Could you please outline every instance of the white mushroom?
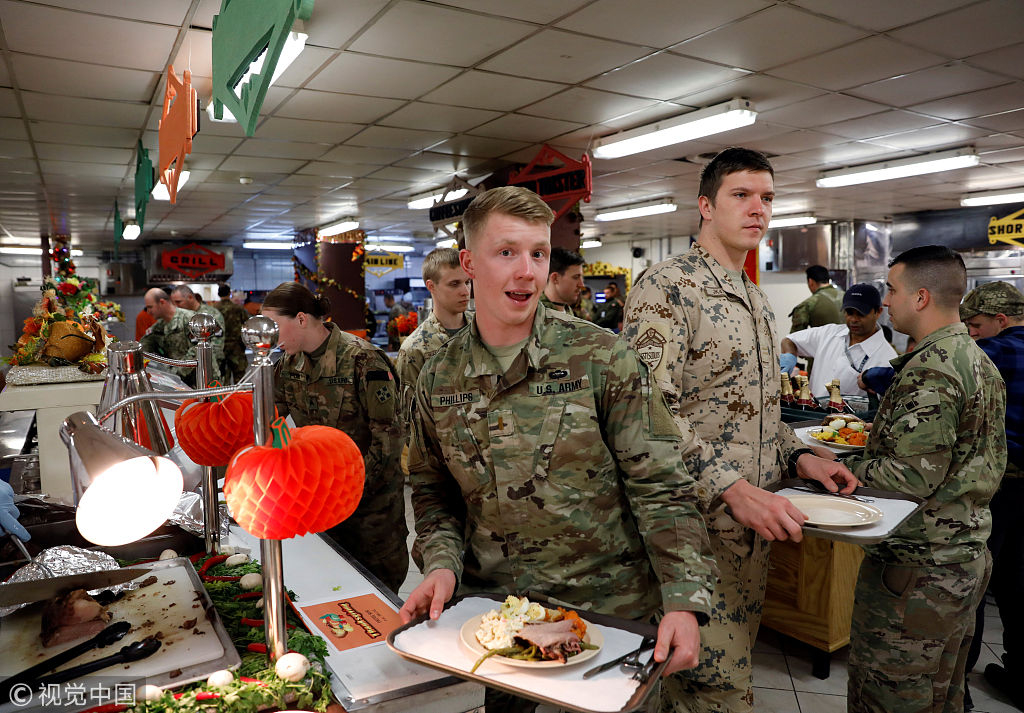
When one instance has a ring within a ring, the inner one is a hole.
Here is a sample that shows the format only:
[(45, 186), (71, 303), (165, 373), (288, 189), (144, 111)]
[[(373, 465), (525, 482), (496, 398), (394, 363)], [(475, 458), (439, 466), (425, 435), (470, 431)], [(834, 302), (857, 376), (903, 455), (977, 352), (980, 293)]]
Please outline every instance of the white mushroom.
[(219, 688), (229, 686), (234, 680), (234, 676), (232, 672), (227, 670), (219, 670), (210, 674), (206, 682), (208, 686)]
[(144, 701), (154, 701), (162, 697), (163, 691), (160, 687), (150, 684), (146, 684), (136, 689), (136, 699)]
[(224, 561), (224, 565), (230, 567), (241, 565), (247, 563), (249, 559), (248, 555), (242, 553), (238, 554), (234, 554), (230, 556)]
[(167, 560), (176, 558), (179, 556), (177, 552), (172, 549), (165, 549), (159, 554), (158, 560)]
[(239, 586), (243, 589), (247, 590), (262, 589), (262, 576), (258, 573), (249, 573), (242, 576), (239, 580)]
[(286, 654), (279, 658), (275, 665), (275, 672), (278, 677), (286, 681), (293, 682), (299, 682), (304, 678), (310, 667), (310, 663), (306, 657), (299, 653), (293, 652)]

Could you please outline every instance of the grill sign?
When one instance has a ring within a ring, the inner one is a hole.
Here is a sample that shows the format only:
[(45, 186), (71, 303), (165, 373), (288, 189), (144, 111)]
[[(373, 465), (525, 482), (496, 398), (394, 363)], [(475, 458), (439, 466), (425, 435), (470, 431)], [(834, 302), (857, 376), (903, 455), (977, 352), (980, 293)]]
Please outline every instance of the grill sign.
[(165, 269), (177, 272), (191, 278), (195, 278), (210, 272), (223, 271), (226, 265), (225, 258), (223, 254), (194, 243), (176, 249), (163, 251), (160, 256), (160, 266)]

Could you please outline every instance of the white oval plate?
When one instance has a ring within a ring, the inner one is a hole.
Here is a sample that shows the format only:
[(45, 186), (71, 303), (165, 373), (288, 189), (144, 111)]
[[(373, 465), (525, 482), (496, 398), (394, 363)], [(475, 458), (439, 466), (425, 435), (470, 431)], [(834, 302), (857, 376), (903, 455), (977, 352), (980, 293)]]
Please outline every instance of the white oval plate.
[(831, 495), (785, 495), (807, 518), (805, 524), (833, 527), (853, 527), (870, 524), (880, 521), (884, 516), (882, 511), (875, 507), (858, 501)]
[[(565, 663), (556, 660), (532, 661), (513, 659), (498, 655), (490, 657), (487, 661), (492, 661), (510, 666), (528, 668), (549, 668), (567, 666), (583, 662), (591, 659), (597, 655), (604, 643), (602, 633), (592, 624), (587, 621), (587, 631), (582, 640), (599, 648), (593, 649), (585, 649), (578, 654), (568, 657)], [(483, 615), (477, 615), (466, 621), (460, 631), (460, 637), (463, 644), (478, 658), (489, 650), (477, 641), (475, 633), (479, 627)]]
[(864, 449), (864, 446), (859, 446), (846, 444), (842, 444), (831, 441), (824, 441), (816, 438), (811, 434), (823, 432), (824, 427), (813, 427), (807, 430), (807, 437), (806, 441), (817, 445), (821, 445), (844, 451), (859, 451)]

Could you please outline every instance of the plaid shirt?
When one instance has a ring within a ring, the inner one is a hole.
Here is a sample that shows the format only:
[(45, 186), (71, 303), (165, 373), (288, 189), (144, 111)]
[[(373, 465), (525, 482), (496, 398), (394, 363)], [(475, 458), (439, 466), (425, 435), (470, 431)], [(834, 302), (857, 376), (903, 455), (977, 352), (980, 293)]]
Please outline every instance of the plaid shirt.
[(977, 340), (977, 344), (992, 360), (1006, 383), (1006, 401), (1007, 405), (1006, 420), (1007, 460), (1008, 468), (1011, 464), (1024, 471), (1024, 326), (1015, 326), (1004, 329), (996, 336)]

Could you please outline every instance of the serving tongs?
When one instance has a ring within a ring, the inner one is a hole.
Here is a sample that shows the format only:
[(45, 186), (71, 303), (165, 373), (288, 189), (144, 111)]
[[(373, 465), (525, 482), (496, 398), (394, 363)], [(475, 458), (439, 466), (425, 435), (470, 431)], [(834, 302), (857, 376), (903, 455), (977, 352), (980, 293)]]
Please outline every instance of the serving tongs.
[[(64, 651), (40, 662), (0, 682), (0, 701), (5, 702), (9, 700), (11, 691), (18, 684), (30, 684), (42, 680), (41, 675), (77, 658), (94, 649), (108, 646), (122, 639), (130, 630), (132, 625), (125, 621), (112, 623), (95, 636)], [(80, 667), (74, 667), (69, 671), (73, 671)], [(46, 684), (38, 684), (35, 688)]]

